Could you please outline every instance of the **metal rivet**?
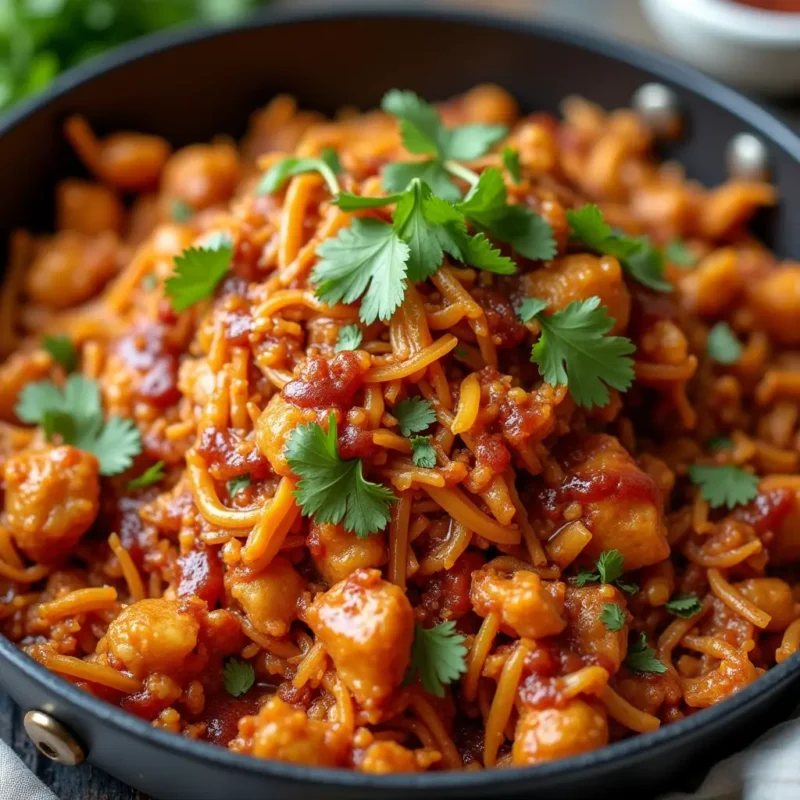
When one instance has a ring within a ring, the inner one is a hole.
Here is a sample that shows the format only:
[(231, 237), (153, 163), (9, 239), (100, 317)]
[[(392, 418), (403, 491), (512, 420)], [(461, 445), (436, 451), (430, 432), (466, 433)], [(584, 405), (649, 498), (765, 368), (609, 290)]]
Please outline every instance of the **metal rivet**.
[(762, 139), (750, 133), (741, 133), (734, 136), (730, 141), (726, 149), (726, 163), (728, 174), (732, 177), (748, 180), (764, 180), (768, 177), (769, 154), (768, 150)]
[(676, 93), (664, 84), (652, 82), (642, 85), (634, 94), (632, 98), (632, 106), (656, 136), (672, 137), (680, 130), (680, 104)]
[(85, 758), (85, 751), (83, 747), (69, 730), (54, 718), (41, 711), (33, 710), (27, 712), (24, 718), (24, 726), (27, 734), (39, 751), (46, 757), (60, 764), (71, 766), (77, 765), (83, 762)]

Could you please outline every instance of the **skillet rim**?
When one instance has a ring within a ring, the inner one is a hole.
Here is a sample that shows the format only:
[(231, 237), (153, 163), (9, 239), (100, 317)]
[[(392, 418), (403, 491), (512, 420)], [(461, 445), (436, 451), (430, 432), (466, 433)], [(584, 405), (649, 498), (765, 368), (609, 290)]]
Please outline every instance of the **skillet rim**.
[[(184, 47), (243, 31), (325, 21), (413, 19), (513, 31), (590, 51), (644, 71), (725, 109), (800, 162), (800, 138), (778, 114), (697, 70), (658, 53), (628, 43), (618, 42), (583, 31), (483, 10), (433, 9), (418, 2), (406, 3), (396, 0), (377, 8), (351, 1), (335, 8), (308, 7), (296, 9), (272, 8), (254, 13), (237, 22), (217, 26), (191, 25), (151, 35), (117, 48), (59, 76), (44, 93), (25, 100), (0, 117), (0, 138), (70, 90), (167, 49)], [(240, 755), (215, 745), (182, 737), (152, 727), (145, 721), (83, 691), (30, 658), (0, 634), (0, 658), (31, 677), (47, 691), (62, 697), (90, 718), (100, 718), (123, 734), (147, 739), (164, 750), (195, 760), (210, 761), (223, 770), (232, 772), (243, 770), (257, 775), (297, 782), (323, 783), (345, 789), (430, 790), (491, 789), (496, 792), (518, 789), (533, 779), (554, 780), (578, 771), (601, 770), (618, 761), (622, 763), (690, 734), (699, 735), (741, 712), (752, 700), (790, 682), (800, 662), (799, 652), (730, 698), (681, 721), (606, 746), (598, 750), (531, 767), (498, 770), (425, 772), (372, 775), (351, 770), (313, 767)]]

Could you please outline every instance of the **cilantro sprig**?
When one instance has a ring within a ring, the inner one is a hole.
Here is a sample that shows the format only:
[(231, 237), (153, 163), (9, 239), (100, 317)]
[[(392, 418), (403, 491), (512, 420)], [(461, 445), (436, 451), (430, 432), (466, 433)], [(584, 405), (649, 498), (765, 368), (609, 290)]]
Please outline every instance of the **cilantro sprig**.
[(583, 301), (574, 301), (565, 308), (550, 315), (545, 314), (546, 301), (528, 297), (521, 305), (518, 313), (522, 322), (528, 322), (535, 318), (541, 327), (541, 334), (532, 351), (531, 360), (537, 364), (544, 380), (552, 386), (567, 385), (570, 393), (577, 404), (588, 408), (605, 406), (610, 401), (608, 386), (623, 392), (631, 386), (634, 376), (633, 360), (629, 356), (637, 349), (627, 337), (607, 335), (615, 323), (605, 307), (600, 305), (600, 298), (595, 296)]
[(471, 161), (485, 154), (495, 144), (507, 136), (508, 131), (505, 125), (468, 124), (451, 129), (446, 128), (437, 109), (411, 91), (391, 90), (384, 97), (381, 104), (384, 111), (398, 118), (404, 148), (413, 154), (433, 156), (427, 160), (412, 162), (398, 162), (385, 166), (383, 173), (383, 187), (388, 192), (402, 192), (415, 177), (421, 179), (440, 197), (452, 203), (460, 199), (460, 191), (451, 178), (451, 174), (461, 174), (457, 161)]
[(147, 487), (161, 481), (165, 476), (165, 462), (159, 461), (149, 467), (137, 477), (128, 482), (127, 486), (128, 490), (133, 490)]
[(664, 269), (664, 256), (657, 248), (653, 247), (646, 237), (631, 237), (615, 231), (607, 224), (599, 207), (593, 204), (588, 204), (576, 210), (567, 210), (566, 214), (572, 237), (579, 240), (590, 249), (600, 254), (617, 257), (626, 273), (632, 278), (650, 289), (662, 292), (672, 292), (672, 285), (663, 279)]
[(444, 686), (455, 682), (467, 670), (466, 661), (467, 649), (464, 643), (465, 637), (456, 631), (454, 621), (447, 621), (428, 629), (416, 624), (410, 663), (404, 684), (410, 684), (418, 674), (424, 691), (437, 697), (444, 697)]
[(436, 421), (436, 414), (431, 404), (427, 399), (419, 397), (412, 397), (398, 403), (393, 411), (402, 435), (407, 437), (423, 431)]
[(229, 497), (233, 498), (246, 488), (251, 485), (251, 478), (249, 473), (247, 473), (235, 477), (229, 480), (226, 485)]
[(686, 244), (682, 239), (674, 238), (666, 245), (664, 252), (665, 258), (671, 263), (681, 268), (690, 269), (696, 265), (698, 260), (696, 256), (689, 250)]
[(625, 624), (626, 620), (625, 612), (619, 604), (613, 603), (605, 603), (602, 608), (600, 619), (608, 630), (612, 632), (616, 632), (622, 629)]
[(67, 374), (74, 372), (78, 364), (78, 352), (71, 338), (67, 335), (59, 334), (61, 335), (44, 336), (42, 340), (42, 347), (53, 359), (57, 363), (62, 367)]
[(635, 594), (640, 588), (635, 584), (622, 580), (624, 569), (624, 557), (618, 549), (611, 549), (601, 553), (596, 562), (596, 570), (581, 569), (571, 581), (580, 587), (592, 583), (613, 584), (627, 594)]
[(722, 321), (715, 324), (709, 332), (706, 345), (708, 355), (713, 361), (725, 365), (735, 364), (740, 358), (744, 348), (727, 322)]
[(253, 685), (255, 681), (255, 670), (251, 664), (232, 656), (225, 660), (222, 673), (224, 686), (227, 692), (234, 697), (239, 697), (246, 693)]
[(337, 342), (334, 348), (336, 352), (349, 351), (356, 350), (362, 342), (363, 333), (357, 324), (352, 324), (341, 327), (338, 332)]
[(665, 609), (669, 612), (679, 617), (688, 619), (698, 614), (703, 609), (703, 603), (695, 594), (687, 594), (685, 595), (676, 595), (665, 604)]
[(49, 441), (58, 433), (65, 443), (92, 453), (98, 459), (100, 475), (109, 476), (123, 472), (129, 468), (142, 448), (140, 433), (133, 421), (114, 416), (104, 421), (98, 383), (74, 373), (67, 380), (62, 391), (49, 380), (28, 384), (21, 392), (15, 411), (18, 418), (27, 423), (41, 425)]
[(277, 192), (282, 188), (290, 178), (302, 174), (317, 172), (323, 177), (332, 195), (337, 195), (341, 190), (335, 174), (343, 171), (336, 152), (330, 148), (326, 148), (321, 151), (319, 158), (286, 157), (273, 164), (263, 176), (256, 187), (256, 194), (260, 196)]
[(663, 674), (667, 672), (667, 667), (655, 656), (655, 650), (648, 645), (645, 633), (640, 633), (637, 639), (629, 646), (625, 664), (632, 670), (644, 673), (648, 673)]
[(174, 263), (175, 267), (174, 274), (165, 281), (165, 292), (174, 310), (180, 312), (213, 295), (217, 287), (229, 270), (233, 255), (233, 246), (229, 239), (221, 236), (208, 240), (204, 246), (188, 248), (175, 258)]
[(430, 437), (426, 436), (415, 436), (411, 438), (412, 456), (412, 460), (415, 466), (425, 468), (432, 468), (436, 466), (437, 460), (436, 453), (430, 441)]
[(503, 164), (515, 184), (519, 184), (522, 178), (519, 152), (510, 146), (506, 146), (502, 154)]
[(328, 433), (316, 422), (295, 428), (288, 439), (285, 450), (288, 463), (300, 480), (294, 493), (304, 516), (312, 516), (317, 523), (343, 523), (345, 529), (362, 538), (385, 528), (390, 518), (389, 507), (397, 499), (390, 489), (364, 479), (362, 461), (358, 459), (345, 460), (339, 455), (337, 442), (338, 428), (335, 416), (332, 412), (328, 419)]
[(710, 503), (711, 508), (717, 508), (725, 506), (729, 508), (752, 501), (758, 496), (759, 477), (735, 465), (702, 465), (696, 464), (689, 467), (688, 473), (691, 480), (700, 487), (701, 496)]

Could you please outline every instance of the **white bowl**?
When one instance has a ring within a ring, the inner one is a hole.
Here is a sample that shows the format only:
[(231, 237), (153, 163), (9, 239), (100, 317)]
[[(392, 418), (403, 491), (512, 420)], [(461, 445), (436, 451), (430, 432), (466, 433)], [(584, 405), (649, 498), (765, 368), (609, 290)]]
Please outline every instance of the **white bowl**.
[(744, 89), (776, 93), (800, 93), (800, 14), (766, 11), (727, 0), (641, 0), (644, 12), (655, 32), (676, 55), (711, 74)]

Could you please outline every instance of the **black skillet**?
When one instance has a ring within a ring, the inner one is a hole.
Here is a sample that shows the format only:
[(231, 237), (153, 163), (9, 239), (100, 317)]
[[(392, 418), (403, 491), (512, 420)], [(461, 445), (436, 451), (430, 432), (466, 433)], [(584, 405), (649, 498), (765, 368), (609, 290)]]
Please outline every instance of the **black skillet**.
[[(627, 105), (638, 86), (655, 79), (672, 87), (681, 101), (688, 133), (665, 154), (683, 161), (689, 175), (709, 185), (725, 180), (723, 152), (730, 137), (745, 130), (759, 135), (768, 145), (773, 175), (781, 196), (780, 208), (761, 221), (760, 232), (779, 255), (800, 257), (800, 138), (767, 111), (701, 74), (658, 55), (572, 31), (482, 14), (409, 9), (407, 5), (396, 8), (271, 12), (227, 29), (173, 32), (124, 48), (62, 78), (44, 95), (19, 107), (0, 121), (0, 218), (4, 240), (15, 226), (46, 229), (51, 223), (53, 183), (79, 169), (62, 138), (61, 123), (67, 113), (81, 111), (100, 131), (124, 128), (158, 133), (177, 145), (208, 139), (219, 133), (242, 134), (249, 113), (280, 91), (296, 95), (304, 107), (332, 111), (341, 105), (375, 106), (388, 87), (412, 88), (430, 100), (442, 99), (482, 82), (495, 82), (509, 89), (525, 109), (555, 111), (564, 95), (581, 94), (609, 108)], [(388, 800), (514, 796), (541, 799), (646, 797), (671, 788), (693, 769), (714, 763), (795, 706), (800, 688), (800, 657), (796, 655), (726, 702), (651, 734), (631, 738), (598, 751), (533, 768), (379, 776), (256, 760), (164, 732), (83, 692), (31, 661), (0, 635), (0, 682), (24, 710), (41, 709), (63, 723), (85, 747), (90, 761), (129, 784), (159, 798), (180, 800), (381, 798)]]

